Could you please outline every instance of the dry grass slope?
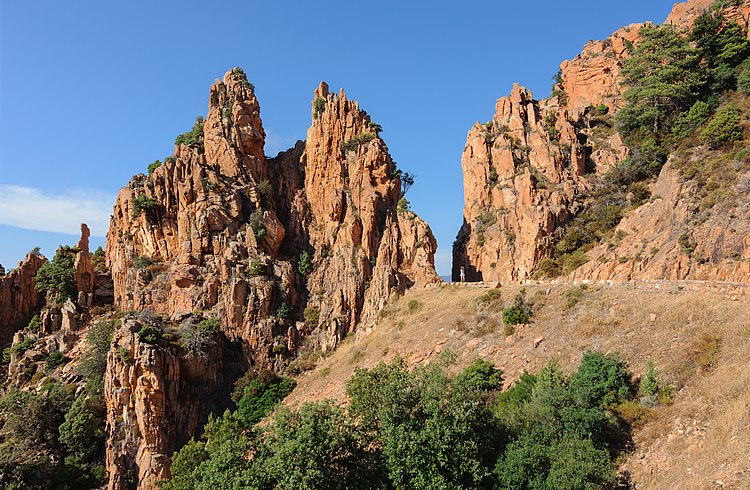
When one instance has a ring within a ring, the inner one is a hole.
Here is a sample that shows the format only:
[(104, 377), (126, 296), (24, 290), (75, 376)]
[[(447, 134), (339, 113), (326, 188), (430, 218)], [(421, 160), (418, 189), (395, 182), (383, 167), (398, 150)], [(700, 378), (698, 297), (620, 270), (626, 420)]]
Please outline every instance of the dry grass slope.
[(750, 488), (750, 348), (750, 303), (744, 298), (730, 298), (719, 293), (642, 291), (619, 286), (595, 286), (565, 295), (572, 285), (528, 287), (527, 296), (534, 304), (532, 322), (519, 326), (506, 338), (501, 315), (502, 306), (511, 304), (520, 287), (508, 286), (487, 296), (488, 288), (443, 285), (394, 298), (381, 313), (378, 324), (346, 340), (330, 357), (320, 359), (316, 369), (298, 377), (298, 386), (286, 403), (331, 398), (345, 404), (345, 383), (357, 368), (370, 367), (399, 355), (413, 365), (434, 360), (446, 348), (458, 354), (457, 371), (479, 357), (492, 361), (503, 369), (508, 386), (525, 370), (534, 371), (555, 359), (565, 371), (572, 371), (585, 349), (619, 353), (637, 377), (643, 373), (648, 360), (653, 360), (663, 380), (676, 386), (672, 404), (650, 409), (645, 421), (635, 432), (636, 451), (622, 462), (622, 471), (628, 471), (639, 488)]

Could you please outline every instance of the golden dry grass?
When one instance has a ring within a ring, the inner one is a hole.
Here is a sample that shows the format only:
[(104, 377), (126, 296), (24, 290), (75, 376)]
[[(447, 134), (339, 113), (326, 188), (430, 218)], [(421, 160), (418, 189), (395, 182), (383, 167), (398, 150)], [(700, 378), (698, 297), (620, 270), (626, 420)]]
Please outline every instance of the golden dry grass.
[[(619, 353), (638, 377), (652, 359), (664, 380), (678, 385), (673, 404), (652, 409), (643, 425), (635, 432), (636, 451), (623, 460), (622, 470), (630, 472), (639, 488), (750, 488), (750, 302), (743, 298), (736, 302), (718, 293), (641, 291), (618, 286), (591, 286), (574, 306), (566, 308), (565, 285), (529, 287), (527, 297), (535, 302), (533, 318), (529, 325), (518, 326), (512, 336), (505, 338), (501, 314), (502, 306), (510, 304), (520, 287), (502, 287), (500, 299), (478, 300), (489, 289), (450, 285), (410, 292), (390, 302), (377, 324), (350, 337), (329, 357), (321, 360), (316, 369), (298, 377), (298, 386), (286, 403), (329, 398), (345, 403), (345, 383), (358, 367), (371, 367), (398, 355), (412, 365), (434, 360), (445, 348), (457, 352), (457, 371), (479, 357), (492, 361), (503, 370), (507, 386), (525, 370), (536, 371), (553, 359), (566, 371), (573, 370), (585, 349)], [(712, 352), (711, 337), (719, 340), (719, 352)], [(415, 300), (422, 305), (415, 311), (407, 306)]]

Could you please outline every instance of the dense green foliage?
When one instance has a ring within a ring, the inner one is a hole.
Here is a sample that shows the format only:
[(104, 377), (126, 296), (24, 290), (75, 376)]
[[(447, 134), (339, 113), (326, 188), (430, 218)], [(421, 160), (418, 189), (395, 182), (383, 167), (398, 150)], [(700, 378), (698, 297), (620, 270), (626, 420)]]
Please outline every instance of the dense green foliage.
[(734, 105), (730, 103), (719, 108), (712, 119), (701, 133), (701, 137), (710, 147), (715, 149), (720, 147), (727, 143), (741, 140), (743, 136), (743, 127), (741, 123), (741, 115), (738, 109)]
[(163, 164), (160, 160), (155, 160), (153, 163), (149, 164), (147, 169), (149, 174), (151, 174), (159, 167)]
[(358, 369), (346, 386), (350, 404), (345, 410), (326, 401), (283, 408), (262, 427), (255, 425), (293, 386), (268, 372), (254, 372), (240, 383), (242, 394), (237, 411), (210, 420), (203, 440), (190, 442), (173, 457), (173, 478), (162, 486), (170, 490), (222, 488), (441, 489), (457, 488), (572, 489), (616, 488), (613, 459), (629, 439), (627, 427), (609, 407), (629, 398), (632, 388), (626, 366), (615, 356), (586, 352), (577, 371), (568, 377), (553, 363), (536, 375), (524, 373), (513, 388), (501, 394), (502, 374), (493, 364), (480, 359), (452, 378), (446, 371), (453, 358), (448, 351), (439, 362), (409, 370), (401, 359), (369, 369)]
[(47, 297), (61, 303), (65, 300), (76, 296), (75, 267), (75, 254), (73, 250), (68, 247), (61, 247), (57, 251), (52, 261), (45, 262), (37, 272), (36, 277), (36, 289), (40, 291), (46, 291)]
[(88, 408), (86, 391), (74, 400), (73, 387), (65, 386), (56, 381), (49, 381), (39, 393), (10, 388), (0, 402), (0, 413), (5, 421), (2, 431), (2, 442), (0, 446), (0, 487), (12, 489), (64, 489), (93, 488), (99, 485), (104, 474), (102, 462), (104, 435), (104, 421), (103, 402), (99, 411)]

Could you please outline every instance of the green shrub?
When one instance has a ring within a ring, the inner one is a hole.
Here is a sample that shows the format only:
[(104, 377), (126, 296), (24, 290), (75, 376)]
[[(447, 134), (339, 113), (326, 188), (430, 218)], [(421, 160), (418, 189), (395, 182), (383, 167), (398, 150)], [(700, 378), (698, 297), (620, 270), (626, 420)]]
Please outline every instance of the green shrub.
[(372, 140), (377, 136), (370, 133), (362, 133), (355, 136), (343, 142), (341, 147), (344, 154), (354, 151), (358, 151), (359, 148), (367, 143)]
[(695, 102), (688, 112), (682, 113), (676, 118), (672, 131), (673, 135), (679, 140), (686, 139), (698, 128), (704, 125), (710, 117), (712, 113), (712, 109), (710, 105), (700, 100)]
[(513, 306), (504, 308), (502, 312), (503, 322), (507, 325), (527, 324), (532, 314), (532, 305), (525, 300), (526, 292), (525, 288), (522, 288), (515, 297)]
[(476, 305), (481, 309), (486, 309), (494, 303), (500, 300), (502, 296), (501, 289), (494, 288), (489, 290), (475, 299)]
[(39, 332), (41, 325), (41, 323), (40, 318), (38, 314), (35, 314), (29, 322), (26, 328), (31, 333), (35, 334)]
[(588, 405), (605, 407), (625, 401), (632, 396), (631, 377), (626, 365), (614, 354), (605, 355), (600, 352), (584, 352), (578, 370), (570, 377), (570, 390), (587, 401)]
[(403, 212), (409, 210), (410, 204), (408, 200), (404, 197), (401, 197), (397, 203), (397, 207), (398, 211)]
[(326, 100), (320, 97), (316, 97), (313, 103), (313, 118), (316, 119), (325, 111), (326, 104)]
[(92, 385), (95, 389), (103, 384), (103, 376), (105, 372), (107, 363), (107, 354), (110, 348), (115, 327), (113, 322), (101, 321), (94, 323), (86, 337), (87, 348), (83, 353), (81, 360), (75, 371), (86, 379), (88, 384)]
[(298, 265), (298, 269), (299, 273), (305, 276), (309, 275), (312, 271), (313, 267), (310, 254), (306, 251), (302, 251), (299, 257)]
[(602, 103), (600, 103), (595, 107), (595, 111), (597, 115), (604, 115), (608, 114), (609, 110), (609, 108), (606, 104)]
[(58, 351), (54, 351), (46, 357), (45, 362), (46, 370), (49, 371), (63, 364), (67, 363), (70, 359), (65, 356), (62, 352)]
[(257, 276), (264, 275), (266, 271), (265, 264), (259, 260), (255, 259), (250, 262), (248, 269), (248, 274), (251, 276)]
[(303, 315), (304, 319), (306, 325), (310, 327), (314, 327), (318, 325), (320, 314), (320, 309), (316, 306), (307, 306), (304, 311)]
[(61, 247), (57, 251), (52, 261), (45, 262), (37, 272), (35, 288), (40, 291), (46, 291), (48, 298), (57, 298), (60, 303), (69, 298), (74, 298), (77, 292), (76, 287), (75, 257), (74, 253)]
[(750, 59), (745, 60), (741, 66), (741, 70), (737, 78), (737, 87), (738, 91), (744, 95), (750, 95)]
[(563, 294), (567, 301), (566, 306), (567, 309), (573, 308), (583, 297), (584, 293), (589, 287), (585, 284), (580, 285), (566, 290)]
[(727, 104), (718, 109), (716, 113), (701, 134), (701, 138), (712, 148), (716, 149), (728, 143), (741, 140), (743, 137), (743, 128), (741, 122), (741, 115), (738, 109), (732, 104)]
[(164, 164), (159, 160), (155, 160), (154, 162), (148, 165), (148, 173), (151, 174), (159, 167)]
[(148, 212), (154, 210), (158, 208), (159, 204), (158, 200), (156, 198), (148, 196), (144, 193), (141, 193), (134, 197), (131, 202), (132, 208), (132, 214), (133, 218), (137, 218), (144, 211)]
[(143, 269), (148, 267), (154, 264), (152, 260), (145, 256), (140, 256), (133, 260), (133, 267), (136, 269)]
[(415, 299), (411, 299), (407, 304), (408, 312), (410, 313), (414, 313), (420, 309), (423, 305), (421, 302)]
[(198, 324), (198, 328), (202, 331), (210, 333), (217, 333), (220, 329), (220, 324), (219, 320), (215, 317), (210, 317), (212, 318), (208, 318), (201, 320)]
[(534, 278), (546, 278), (551, 279), (559, 276), (562, 272), (561, 267), (557, 260), (550, 258), (543, 258), (539, 263), (533, 275)]
[(198, 148), (200, 153), (204, 153), (204, 120), (202, 116), (198, 116), (191, 130), (178, 136), (175, 141), (175, 145), (184, 145)]
[(284, 303), (282, 303), (277, 310), (276, 315), (276, 317), (282, 320), (285, 320), (291, 317), (291, 308), (287, 305)]
[(250, 90), (251, 93), (254, 93), (255, 88), (253, 84), (249, 81), (245, 72), (241, 67), (235, 67), (232, 72), (240, 81), (241, 85)]
[(266, 231), (264, 218), (264, 214), (262, 209), (258, 208), (250, 215), (248, 222), (252, 229), (257, 240), (262, 240), (266, 235)]
[(142, 326), (138, 332), (138, 335), (141, 341), (153, 345), (157, 345), (161, 337), (161, 331), (155, 327), (150, 325), (145, 325), (147, 326)]
[(648, 360), (645, 371), (640, 380), (640, 391), (642, 395), (656, 395), (659, 391), (660, 383), (658, 373), (652, 360)]

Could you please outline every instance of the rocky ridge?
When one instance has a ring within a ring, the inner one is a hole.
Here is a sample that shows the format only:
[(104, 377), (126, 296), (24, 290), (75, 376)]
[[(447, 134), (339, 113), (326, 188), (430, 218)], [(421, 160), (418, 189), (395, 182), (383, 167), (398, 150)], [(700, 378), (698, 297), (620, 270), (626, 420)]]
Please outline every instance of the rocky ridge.
[[(197, 123), (187, 144), (178, 144), (172, 157), (148, 175), (138, 175), (119, 193), (108, 233), (106, 257), (112, 273), (116, 307), (157, 315), (164, 332), (196, 317), (216, 319), (220, 328), (212, 351), (206, 354), (210, 360), (229, 358), (237, 345), (240, 365), (283, 369), (302, 347), (329, 350), (358, 325), (373, 320), (390, 295), (439, 281), (432, 260), (437, 245), (428, 226), (408, 209), (397, 209), (401, 193), (400, 174), (370, 117), (343, 93), (331, 94), (324, 82), (316, 89), (307, 141), (271, 159), (264, 155), (264, 134), (258, 101), (242, 70), (234, 69), (212, 84), (207, 118)], [(131, 475), (136, 477), (140, 488), (153, 488), (157, 479), (168, 476), (169, 455), (190, 437), (198, 435), (209, 409), (198, 407), (234, 381), (242, 372), (215, 371), (213, 364), (205, 373), (183, 360), (190, 353), (161, 340), (150, 347), (142, 343), (143, 326), (121, 327), (110, 355), (106, 391), (109, 439), (107, 450), (109, 488), (123, 488)], [(158, 434), (150, 428), (173, 423), (170, 413), (182, 421), (167, 432)], [(127, 351), (129, 362), (120, 362), (117, 353)], [(198, 374), (200, 388), (182, 389), (193, 385)]]
[[(529, 279), (542, 260), (550, 256), (564, 226), (587, 205), (588, 195), (601, 175), (628, 156), (629, 151), (614, 128), (614, 115), (623, 105), (621, 79), (622, 62), (628, 55), (628, 45), (638, 43), (638, 31), (643, 24), (635, 24), (618, 30), (605, 40), (588, 42), (578, 56), (562, 63), (552, 96), (545, 100), (534, 100), (530, 92), (516, 84), (510, 96), (498, 99), (494, 116), (486, 125), (475, 124), (469, 132), (462, 158), (464, 178), (464, 223), (459, 232), (453, 250), (453, 279), (457, 280), (462, 266), (469, 281), (516, 281)], [(650, 191), (655, 199), (627, 215), (618, 228), (618, 240), (598, 247), (587, 255), (590, 262), (574, 272), (574, 279), (656, 279), (749, 280), (750, 272), (741, 258), (749, 258), (747, 226), (721, 222), (721, 212), (714, 213), (712, 218), (696, 224), (695, 186), (685, 182), (681, 169), (674, 163), (667, 163)], [(666, 22), (681, 28), (689, 27), (698, 15), (715, 3), (709, 0), (691, 0), (675, 5)], [(725, 9), (725, 17), (747, 27), (750, 16), (750, 1)], [(728, 211), (738, 217), (743, 211), (741, 206)]]

